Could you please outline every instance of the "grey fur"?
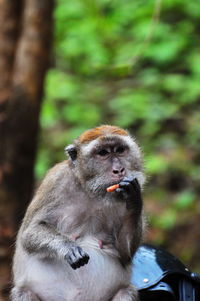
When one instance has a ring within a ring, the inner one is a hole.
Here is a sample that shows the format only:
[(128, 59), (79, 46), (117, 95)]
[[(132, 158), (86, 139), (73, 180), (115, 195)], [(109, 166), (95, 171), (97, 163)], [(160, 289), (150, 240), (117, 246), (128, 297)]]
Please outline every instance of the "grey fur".
[[(59, 163), (48, 172), (31, 203), (28, 208), (17, 237), (16, 248), (13, 265), (13, 279), (14, 285), (11, 295), (11, 301), (109, 301), (137, 301), (137, 291), (129, 284), (130, 278), (130, 268), (131, 258), (141, 241), (144, 229), (144, 220), (142, 212), (134, 215), (134, 209), (127, 210), (125, 199), (118, 192), (108, 193), (105, 188), (117, 182), (116, 176), (112, 178), (112, 163), (100, 160), (95, 153), (96, 148), (105, 143), (97, 139), (95, 150), (91, 148), (89, 153), (84, 153), (84, 147), (76, 141), (77, 155), (75, 163), (70, 160)], [(135, 141), (129, 137), (131, 143), (125, 156), (119, 156), (120, 165), (124, 166), (127, 177), (133, 176), (137, 178), (141, 188), (144, 182), (144, 176), (140, 151)], [(110, 140), (114, 143), (122, 138), (115, 135)], [(75, 262), (76, 270), (74, 270), (70, 260)]]

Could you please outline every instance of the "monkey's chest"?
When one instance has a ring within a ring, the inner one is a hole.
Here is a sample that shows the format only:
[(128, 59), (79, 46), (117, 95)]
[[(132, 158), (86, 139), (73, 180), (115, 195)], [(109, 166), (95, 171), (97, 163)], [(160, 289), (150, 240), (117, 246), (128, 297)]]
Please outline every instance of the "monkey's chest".
[[(73, 270), (67, 262), (36, 261), (32, 267), (35, 271), (34, 274), (37, 279), (32, 282), (36, 284), (33, 290), (39, 295), (42, 300), (55, 301), (106, 301), (110, 300), (118, 288), (128, 284), (129, 282), (129, 272), (121, 265), (117, 255), (111, 250), (105, 248), (101, 249), (98, 246), (96, 241), (88, 238), (87, 241), (83, 241), (80, 245), (89, 254), (90, 258), (89, 263), (75, 270)], [(37, 281), (38, 273), (44, 281), (40, 282)]]
[(90, 257), (88, 264), (78, 269), (74, 270), (70, 269), (69, 272), (67, 281), (70, 281), (74, 288), (74, 292), (75, 294), (72, 300), (77, 301), (106, 301), (110, 299), (114, 294), (118, 287), (124, 286), (124, 283), (128, 283), (129, 276), (126, 270), (121, 265), (118, 257), (114, 250), (104, 247), (106, 248), (100, 249), (96, 244), (96, 247), (92, 246), (87, 241), (87, 248), (84, 244), (80, 244), (89, 255)]
[(92, 237), (109, 242), (113, 241), (113, 237), (116, 237), (120, 227), (122, 223), (122, 218), (119, 216), (115, 217), (107, 212), (98, 211), (91, 215), (83, 214), (76, 214), (76, 211), (71, 214), (65, 215), (59, 224), (58, 229), (60, 233), (68, 237), (72, 240), (77, 242), (85, 240), (85, 237), (91, 236)]
[[(111, 298), (118, 287), (122, 286), (127, 275), (125, 275), (125, 271), (119, 263), (118, 259), (114, 255), (103, 254), (103, 252), (92, 249), (86, 249), (90, 257), (88, 265), (81, 268), (77, 271), (75, 271), (74, 275), (76, 279), (78, 293), (80, 294), (80, 298), (76, 301), (103, 300), (107, 300)], [(76, 278), (77, 274), (79, 276)], [(96, 297), (99, 296), (99, 299)]]

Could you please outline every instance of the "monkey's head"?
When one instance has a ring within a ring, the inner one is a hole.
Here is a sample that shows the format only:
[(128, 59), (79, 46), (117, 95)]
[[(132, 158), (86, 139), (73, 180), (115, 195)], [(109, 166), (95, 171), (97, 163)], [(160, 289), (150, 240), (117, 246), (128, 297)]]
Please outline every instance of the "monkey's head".
[(143, 171), (143, 165), (140, 148), (132, 137), (128, 133), (128, 132), (116, 126), (104, 125), (84, 132), (78, 139), (73, 142), (75, 143), (65, 148), (65, 149), (69, 156), (72, 170), (78, 178), (84, 188), (88, 191), (94, 193), (106, 193), (106, 189), (107, 187), (118, 183), (126, 177), (136, 177), (141, 187), (144, 183), (145, 179)]

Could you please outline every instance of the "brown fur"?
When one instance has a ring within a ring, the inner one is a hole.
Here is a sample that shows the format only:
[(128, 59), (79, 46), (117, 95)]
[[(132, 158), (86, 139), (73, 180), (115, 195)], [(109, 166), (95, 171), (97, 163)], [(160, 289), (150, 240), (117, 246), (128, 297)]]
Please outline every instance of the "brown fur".
[(87, 143), (100, 137), (102, 137), (108, 135), (117, 135), (128, 136), (128, 132), (123, 129), (120, 128), (115, 126), (106, 125), (102, 125), (102, 126), (94, 128), (84, 132), (78, 139), (81, 144), (83, 143)]

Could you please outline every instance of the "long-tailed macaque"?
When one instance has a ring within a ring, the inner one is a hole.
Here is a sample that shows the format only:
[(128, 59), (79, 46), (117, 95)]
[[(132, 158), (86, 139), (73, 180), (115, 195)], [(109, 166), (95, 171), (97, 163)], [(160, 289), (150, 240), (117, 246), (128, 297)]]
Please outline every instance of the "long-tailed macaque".
[[(13, 277), (14, 284), (11, 294), (11, 301), (138, 301), (138, 295), (136, 290), (130, 283), (131, 259), (140, 243), (144, 230), (144, 221), (142, 204), (141, 189), (145, 180), (140, 149), (133, 138), (124, 130), (114, 126), (104, 125), (84, 132), (72, 145), (65, 147), (70, 159), (59, 163), (48, 172), (32, 201), (29, 206), (18, 234), (13, 266)], [(119, 184), (117, 188), (111, 192), (106, 189), (115, 184)]]

